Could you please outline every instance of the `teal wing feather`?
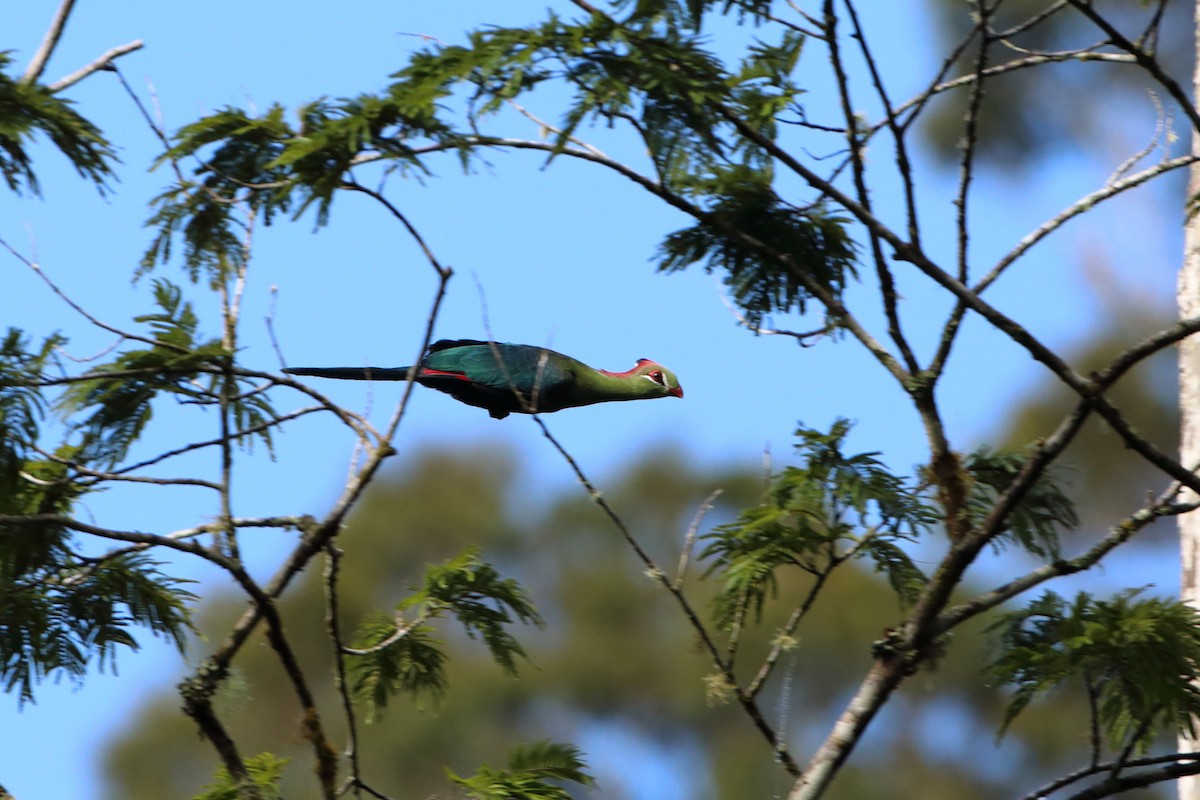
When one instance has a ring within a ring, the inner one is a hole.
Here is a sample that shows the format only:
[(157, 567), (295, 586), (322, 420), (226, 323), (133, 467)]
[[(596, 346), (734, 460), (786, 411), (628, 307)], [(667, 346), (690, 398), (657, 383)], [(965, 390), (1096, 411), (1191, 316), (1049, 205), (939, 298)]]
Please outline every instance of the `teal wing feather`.
[(485, 408), (495, 417), (502, 417), (512, 412), (529, 413), (531, 409), (544, 412), (555, 411), (569, 404), (576, 377), (577, 361), (542, 347), (470, 340), (443, 340), (433, 344), (421, 364), (422, 371), (417, 379), (425, 385), (448, 393), (465, 403)]
[(517, 390), (524, 394), (533, 392), (553, 394), (574, 381), (573, 360), (556, 352), (536, 346), (485, 342), (469, 340), (435, 342), (421, 365), (427, 369), (460, 373), (472, 383), (498, 390)]

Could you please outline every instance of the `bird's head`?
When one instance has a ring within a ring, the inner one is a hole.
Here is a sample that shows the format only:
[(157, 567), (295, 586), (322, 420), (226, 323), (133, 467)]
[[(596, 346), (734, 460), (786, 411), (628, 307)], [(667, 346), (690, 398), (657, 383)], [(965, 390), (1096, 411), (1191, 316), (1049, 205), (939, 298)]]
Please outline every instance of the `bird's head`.
[(671, 396), (682, 398), (684, 394), (676, 375), (668, 369), (657, 363), (645, 358), (639, 359), (635, 367), (628, 374), (633, 377), (647, 381), (650, 385), (645, 393), (647, 397)]

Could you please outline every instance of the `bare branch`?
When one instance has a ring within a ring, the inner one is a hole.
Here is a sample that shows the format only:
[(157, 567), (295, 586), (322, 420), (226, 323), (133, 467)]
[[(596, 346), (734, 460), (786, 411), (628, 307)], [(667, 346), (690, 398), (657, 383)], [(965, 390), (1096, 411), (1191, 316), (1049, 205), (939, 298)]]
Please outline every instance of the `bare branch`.
[(726, 684), (734, 693), (738, 701), (755, 726), (770, 744), (777, 757), (791, 775), (798, 776), (800, 772), (786, 745), (762, 714), (755, 701), (738, 683), (729, 664), (724, 660), (716, 643), (692, 606), (680, 589), (672, 583), (631, 533), (623, 521), (582, 470), (578, 463), (552, 434), (539, 415), (534, 415), (533, 419), (547, 439), (566, 461), (592, 501), (601, 508), (645, 567), (646, 573), (671, 594)]
[(49, 28), (22, 77), (22, 82), (29, 84), (36, 83), (44, 71), (49, 60), (57, 46), (76, 0), (62, 0)]
[(90, 63), (76, 71), (60, 79), (48, 87), (53, 94), (59, 92), (74, 85), (93, 73), (99, 71), (116, 71), (112, 63), (117, 58), (140, 49), (144, 46), (143, 40), (138, 39), (123, 45), (112, 48)]
[(717, 498), (723, 493), (723, 489), (716, 489), (700, 505), (694, 518), (685, 535), (685, 540), (682, 548), (673, 586), (677, 591), (681, 591), (684, 582), (687, 569), (694, 550), (699, 528), (704, 518), (713, 507)]

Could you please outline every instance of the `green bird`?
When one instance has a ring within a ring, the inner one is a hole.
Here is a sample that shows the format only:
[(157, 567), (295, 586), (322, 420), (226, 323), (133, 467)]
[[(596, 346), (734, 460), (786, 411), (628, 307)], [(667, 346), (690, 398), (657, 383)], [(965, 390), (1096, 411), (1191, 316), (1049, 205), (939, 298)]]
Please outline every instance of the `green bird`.
[(644, 399), (671, 396), (682, 398), (684, 393), (674, 373), (649, 359), (639, 359), (633, 368), (625, 372), (611, 372), (590, 367), (575, 359), (551, 350), (536, 346), (463, 339), (439, 341), (431, 345), (418, 365), (394, 368), (285, 368), (283, 372), (295, 375), (341, 379), (403, 381), (411, 379), (423, 385), (446, 393), (466, 404), (486, 409), (493, 418), (502, 419), (511, 413), (544, 413), (602, 402)]

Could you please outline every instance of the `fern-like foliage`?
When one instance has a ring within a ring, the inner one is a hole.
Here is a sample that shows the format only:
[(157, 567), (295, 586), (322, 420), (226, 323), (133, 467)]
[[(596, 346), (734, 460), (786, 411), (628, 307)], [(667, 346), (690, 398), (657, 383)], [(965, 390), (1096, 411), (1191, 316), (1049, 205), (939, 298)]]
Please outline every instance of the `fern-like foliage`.
[(23, 703), (34, 699), (34, 685), (48, 676), (64, 675), (80, 681), (93, 656), (102, 669), (114, 666), (118, 648), (139, 649), (132, 630), (137, 625), (173, 642), (182, 650), (189, 623), (187, 604), (194, 596), (181, 587), (186, 582), (161, 572), (160, 565), (143, 554), (126, 554), (108, 558), (88, 559), (75, 554), (62, 530), (38, 547), (35, 559), (27, 548), (9, 546), (11, 540), (36, 538), (45, 532), (34, 526), (0, 526), (0, 541), (7, 542), (0, 550), (0, 677), (7, 692), (16, 692)]
[(874, 453), (845, 454), (842, 449), (849, 422), (839, 419), (828, 433), (805, 428), (796, 431), (804, 464), (788, 468), (776, 477), (761, 505), (744, 511), (736, 522), (720, 526), (705, 537), (707, 544), (701, 555), (710, 560), (708, 575), (719, 574), (723, 585), (715, 599), (715, 620), (727, 628), (749, 611), (759, 617), (767, 599), (776, 593), (781, 568), (793, 567), (813, 575), (823, 575), (850, 558), (868, 558), (886, 575), (903, 605), (913, 600), (927, 579), (897, 542), (914, 538), (934, 524), (935, 515), (916, 490), (886, 469)]
[(0, 497), (12, 497), (24, 483), (20, 474), (26, 463), (31, 445), (37, 441), (41, 424), (48, 407), (48, 401), (43, 394), (41, 379), (53, 362), (53, 356), (57, 348), (65, 343), (65, 339), (57, 334), (47, 337), (38, 348), (31, 348), (31, 344), (19, 329), (9, 328), (0, 342)]
[(572, 783), (584, 786), (594, 786), (595, 780), (590, 774), (579, 750), (571, 745), (547, 741), (543, 741), (516, 748), (510, 754), (506, 768), (498, 769), (484, 764), (473, 776), (462, 777), (447, 769), (449, 778), (465, 791), (466, 796), (478, 800), (568, 800), (572, 796), (563, 785)]
[[(246, 769), (261, 798), (273, 800), (280, 797), (280, 783), (283, 771), (291, 760), (268, 753), (261, 753), (245, 760)], [(238, 785), (223, 766), (218, 771), (213, 782), (205, 786), (201, 793), (197, 794), (193, 800), (240, 800), (247, 796), (245, 788)]]
[(374, 612), (366, 616), (360, 624), (356, 637), (354, 650), (359, 652), (352, 662), (352, 694), (366, 708), (368, 722), (379, 718), (395, 694), (405, 693), (416, 698), (426, 696), (439, 701), (446, 689), (445, 663), (446, 656), (441, 643), (432, 637), (433, 627), (412, 623), (381, 612)]
[(541, 625), (541, 618), (517, 580), (501, 578), (495, 568), (480, 559), (477, 548), (472, 547), (441, 564), (427, 566), (424, 587), (401, 604), (400, 609), (418, 609), (423, 615), (436, 616), (451, 612), (470, 636), (481, 639), (488, 648), (493, 658), (507, 673), (516, 674), (517, 659), (526, 657), (523, 648), (508, 628), (513, 622)]
[(524, 649), (508, 629), (512, 623), (541, 624), (541, 618), (517, 581), (501, 578), (495, 568), (480, 559), (477, 548), (470, 548), (442, 563), (427, 566), (423, 585), (398, 605), (395, 614), (374, 613), (367, 616), (360, 626), (353, 651), (354, 694), (373, 717), (382, 712), (392, 695), (403, 692), (415, 696), (425, 695), (438, 699), (445, 690), (444, 653), (439, 642), (433, 638), (429, 622), (452, 614), (471, 638), (481, 638), (495, 660), (507, 673), (516, 674), (518, 659), (526, 657)]
[[(769, 313), (805, 312), (816, 285), (835, 298), (840, 297), (850, 279), (855, 277), (855, 246), (845, 230), (845, 220), (824, 210), (820, 205), (804, 211), (785, 204), (761, 177), (747, 173), (745, 181), (721, 186), (722, 195), (712, 201), (708, 216), (699, 223), (669, 234), (658, 249), (660, 270), (677, 271), (702, 262), (708, 272), (721, 272), (736, 304), (743, 310), (749, 327), (758, 328)], [(790, 265), (778, 259), (782, 255), (789, 256)]]
[[(1067, 495), (1058, 474), (1048, 469), (1039, 477), (1007, 516), (999, 538), (993, 541), (998, 545), (1012, 543), (1035, 555), (1047, 558), (1058, 558), (1061, 552), (1060, 539), (1062, 532), (1074, 528), (1079, 522), (1074, 504)], [(969, 456), (964, 466), (972, 481), (968, 502), (968, 510), (974, 523), (982, 522), (993, 510), (999, 497), (1007, 490), (1025, 463), (1025, 458), (1021, 454), (980, 449)]]
[[(135, 321), (148, 327), (153, 344), (146, 348), (123, 351), (109, 363), (96, 367), (72, 383), (58, 401), (58, 409), (70, 419), (71, 430), (79, 435), (76, 458), (79, 462), (110, 466), (122, 461), (152, 418), (155, 399), (166, 395), (182, 402), (213, 405), (227, 395), (235, 423), (242, 429), (263, 425), (275, 415), (266, 397), (260, 393), (222, 390), (222, 382), (235, 379), (222, 371), (229, 365), (229, 354), (217, 339), (201, 340), (198, 330), (198, 320), (190, 303), (183, 300), (181, 288), (161, 279), (155, 281), (154, 296), (160, 311), (137, 317)], [(270, 429), (262, 426), (256, 435), (270, 447)], [(253, 440), (245, 437), (240, 440), (247, 445)]]
[(434, 115), (432, 105), (392, 94), (366, 95), (332, 102), (321, 98), (298, 109), (294, 123), (282, 106), (275, 104), (257, 116), (231, 106), (178, 130), (171, 147), (159, 158), (155, 165), (197, 163), (190, 178), (181, 181), (153, 200), (154, 211), (147, 224), (157, 231), (141, 262), (143, 273), (171, 259), (177, 239), (183, 242), (183, 266), (193, 281), (203, 276), (219, 282), (245, 260), (243, 210), (260, 215), (267, 226), (281, 213), (297, 217), (316, 204), (318, 226), (327, 222), (334, 194), (348, 179), (349, 170), (365, 151), (388, 164), (389, 170), (423, 167), (412, 151), (416, 143), (451, 134)]
[(1000, 732), (1004, 732), (1025, 707), (1037, 697), (1065, 685), (1074, 685), (1091, 694), (1096, 722), (1114, 748), (1136, 747), (1145, 750), (1161, 730), (1194, 736), (1200, 707), (1200, 690), (1195, 683), (1200, 674), (1200, 613), (1180, 600), (1140, 597), (1141, 590), (1128, 590), (1109, 600), (1099, 600), (1081, 591), (1072, 602), (1049, 591), (1023, 609), (1008, 614), (993, 626), (999, 637), (999, 654), (990, 668), (994, 680), (1016, 688)]
[(73, 109), (70, 102), (54, 95), (46, 87), (25, 82), (8, 75), (5, 70), (13, 61), (8, 51), (0, 51), (0, 173), (9, 189), (19, 193), (24, 189), (35, 195), (40, 194), (40, 186), (27, 149), (37, 135), (45, 136), (71, 163), (81, 176), (91, 181), (103, 192), (113, 177), (112, 165), (118, 161), (114, 149), (98, 128)]

